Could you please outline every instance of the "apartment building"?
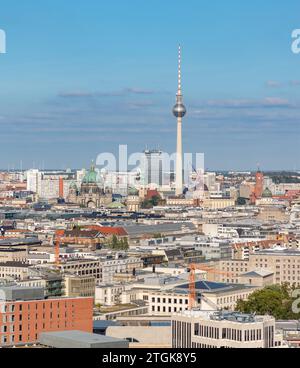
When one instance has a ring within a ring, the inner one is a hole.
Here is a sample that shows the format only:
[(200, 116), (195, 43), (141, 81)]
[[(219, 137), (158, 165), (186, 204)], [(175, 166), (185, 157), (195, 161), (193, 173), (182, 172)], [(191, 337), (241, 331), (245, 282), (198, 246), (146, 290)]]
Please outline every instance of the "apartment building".
[(6, 262), (4, 263), (0, 263), (0, 279), (2, 279), (23, 280), (27, 278), (29, 270), (28, 272), (29, 265), (24, 263), (18, 262)]
[(214, 266), (219, 272), (209, 274), (209, 276), (213, 281), (224, 282), (239, 283), (244, 274), (255, 271), (268, 271), (269, 275), (272, 273), (274, 274), (274, 284), (280, 284), (287, 283), (291, 285), (300, 286), (300, 250), (296, 249), (275, 248), (273, 249), (266, 249), (250, 255), (248, 261), (232, 260), (222, 260), (214, 263)]
[(220, 198), (216, 199), (210, 199), (204, 199), (202, 205), (204, 209), (209, 210), (219, 210), (235, 206), (235, 200), (233, 199)]
[(196, 243), (195, 244), (195, 249), (201, 251), (202, 255), (204, 256), (206, 260), (219, 259), (231, 259), (232, 255), (232, 247), (230, 243), (224, 240), (212, 239), (211, 241), (209, 240), (200, 241)]
[(277, 335), (275, 331), (275, 318), (267, 316), (257, 316), (247, 315), (229, 312), (204, 312), (193, 310), (172, 316), (172, 348), (266, 348), (283, 347), (285, 344), (282, 335)]
[(260, 251), (267, 249), (269, 249), (277, 245), (283, 245), (283, 241), (273, 240), (260, 240), (254, 241), (250, 240), (252, 241), (241, 241), (239, 242), (235, 241), (235, 242), (232, 246), (232, 258), (238, 260), (249, 260), (250, 254), (254, 254)]
[(209, 223), (203, 223), (202, 226), (202, 231), (204, 235), (216, 238), (224, 239), (228, 239), (237, 238), (239, 237), (237, 230), (232, 227), (227, 227), (222, 224), (215, 223), (211, 223), (207, 222)]
[(22, 249), (0, 248), (0, 261), (1, 263), (10, 262), (25, 262), (27, 261), (28, 253), (27, 249)]
[(291, 285), (300, 286), (300, 251), (297, 249), (271, 249), (262, 251), (250, 257), (249, 264), (249, 268), (252, 269), (258, 268), (270, 270), (274, 273), (274, 283), (278, 284), (282, 284), (287, 283)]
[(92, 259), (88, 259), (68, 260), (59, 266), (63, 273), (72, 273), (81, 276), (94, 276), (97, 282), (105, 283), (109, 283), (113, 282), (114, 276), (117, 274), (133, 274), (135, 271), (143, 268), (143, 262), (141, 258), (135, 257), (128, 257), (102, 258), (96, 258)]
[(53, 273), (51, 274), (46, 274), (38, 276), (31, 276), (22, 280), (15, 280), (16, 284), (22, 287), (35, 288), (43, 288), (44, 290), (44, 294), (46, 298), (53, 297), (59, 297), (63, 295), (64, 286), (63, 284), (63, 280), (62, 276), (58, 274)]
[(98, 259), (86, 259), (84, 260), (80, 259), (78, 260), (68, 260), (65, 262), (60, 264), (59, 267), (62, 273), (67, 274), (72, 273), (70, 274), (75, 274), (79, 276), (93, 276), (97, 281), (101, 281), (102, 279), (102, 274), (100, 264), (100, 260)]
[(232, 246), (229, 240), (214, 238), (204, 236), (190, 237), (187, 236), (180, 240), (180, 245), (185, 247), (189, 246), (193, 248), (202, 255), (205, 260), (220, 259), (231, 259), (232, 255)]
[(106, 283), (111, 283), (114, 279), (114, 275), (119, 274), (133, 274), (138, 270), (143, 269), (144, 265), (140, 257), (125, 257), (121, 258), (115, 258), (103, 260), (100, 265), (101, 267), (101, 282)]
[(269, 205), (271, 206), (261, 206), (260, 208), (260, 212), (257, 217), (257, 219), (262, 221), (265, 222), (270, 222), (274, 223), (277, 222), (281, 222), (285, 223), (289, 221), (290, 218), (288, 213), (284, 207), (280, 206), (273, 206)]
[(60, 191), (60, 183), (61, 177), (63, 180), (63, 188), (64, 198), (68, 197), (70, 185), (75, 179), (75, 173), (71, 172), (50, 172), (40, 171), (36, 169), (26, 171), (27, 181), (27, 190), (36, 193), (39, 197), (47, 200), (51, 199), (55, 199), (59, 197)]
[(87, 276), (69, 275), (65, 275), (64, 278), (64, 295), (67, 297), (90, 297), (94, 298), (95, 296), (95, 280), (96, 280), (94, 276)]
[(93, 298), (56, 298), (44, 299), (44, 288), (23, 288), (18, 286), (0, 287), (0, 299), (1, 303), (0, 310), (0, 347), (20, 345), (31, 344), (37, 343), (40, 333), (44, 332), (77, 330), (88, 332), (92, 332), (93, 310)]
[(95, 304), (100, 304), (106, 306), (113, 306), (121, 303), (121, 295), (125, 289), (125, 285), (123, 284), (103, 284), (105, 285), (100, 285), (96, 287), (95, 294)]

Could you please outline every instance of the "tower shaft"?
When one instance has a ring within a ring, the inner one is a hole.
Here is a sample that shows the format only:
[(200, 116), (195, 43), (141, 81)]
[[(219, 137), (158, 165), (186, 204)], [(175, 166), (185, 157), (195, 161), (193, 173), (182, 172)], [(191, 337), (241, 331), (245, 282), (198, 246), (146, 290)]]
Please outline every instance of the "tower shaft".
[(183, 161), (182, 140), (182, 118), (178, 116), (177, 123), (177, 147), (176, 168), (176, 196), (178, 196), (182, 195), (183, 191)]

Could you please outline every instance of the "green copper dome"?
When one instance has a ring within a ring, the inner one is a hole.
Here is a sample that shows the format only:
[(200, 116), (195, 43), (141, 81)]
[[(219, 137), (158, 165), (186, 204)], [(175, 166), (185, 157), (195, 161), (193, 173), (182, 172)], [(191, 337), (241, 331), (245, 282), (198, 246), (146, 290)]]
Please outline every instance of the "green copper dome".
[(265, 198), (272, 198), (273, 196), (273, 195), (269, 188), (266, 188), (262, 194), (262, 197)]
[(83, 184), (97, 184), (97, 173), (96, 173), (94, 164), (93, 162), (89, 171), (88, 171), (83, 180)]
[(75, 182), (76, 181), (72, 181), (69, 188), (71, 190), (78, 190), (77, 186)]
[(123, 203), (117, 202), (113, 202), (108, 205), (106, 207), (110, 209), (121, 209), (125, 208), (125, 205), (121, 204)]
[(134, 187), (129, 187), (128, 190), (128, 195), (135, 196), (139, 195), (139, 191)]

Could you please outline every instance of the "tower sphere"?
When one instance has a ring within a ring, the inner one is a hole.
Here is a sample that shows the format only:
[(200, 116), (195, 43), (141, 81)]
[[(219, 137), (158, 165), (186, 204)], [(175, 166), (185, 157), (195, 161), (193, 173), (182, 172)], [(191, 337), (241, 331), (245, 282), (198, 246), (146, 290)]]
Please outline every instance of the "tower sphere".
[(177, 103), (174, 107), (173, 109), (173, 113), (176, 118), (183, 118), (186, 114), (187, 111), (185, 106), (181, 103)]

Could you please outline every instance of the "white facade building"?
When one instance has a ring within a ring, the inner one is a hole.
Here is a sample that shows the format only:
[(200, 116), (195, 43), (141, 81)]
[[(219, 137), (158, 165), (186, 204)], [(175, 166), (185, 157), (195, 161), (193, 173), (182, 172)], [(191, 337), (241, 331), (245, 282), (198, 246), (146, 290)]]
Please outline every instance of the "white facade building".
[(282, 334), (277, 334), (275, 330), (275, 318), (268, 316), (256, 316), (233, 313), (204, 312), (193, 310), (195, 311), (186, 311), (172, 317), (172, 347), (175, 348), (263, 348), (287, 347)]

